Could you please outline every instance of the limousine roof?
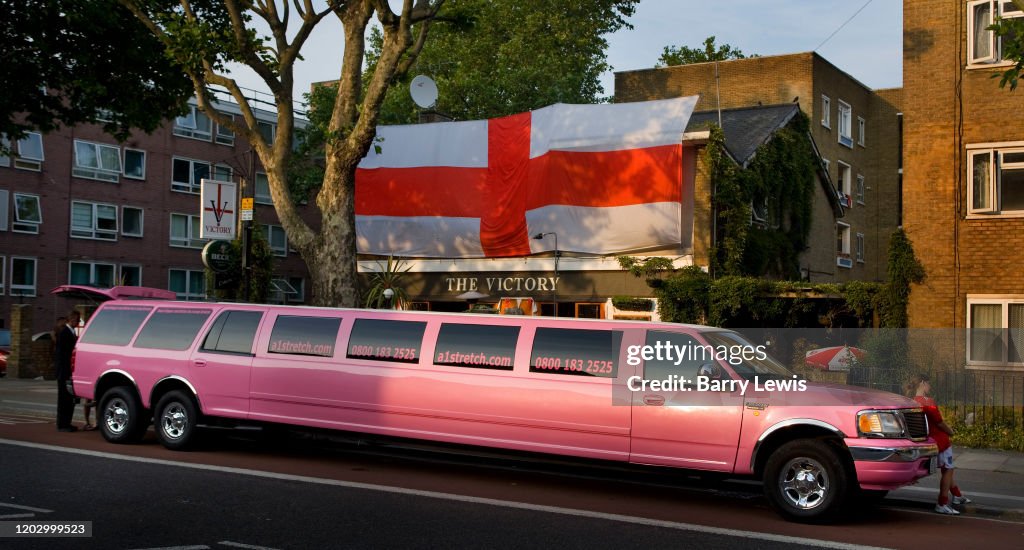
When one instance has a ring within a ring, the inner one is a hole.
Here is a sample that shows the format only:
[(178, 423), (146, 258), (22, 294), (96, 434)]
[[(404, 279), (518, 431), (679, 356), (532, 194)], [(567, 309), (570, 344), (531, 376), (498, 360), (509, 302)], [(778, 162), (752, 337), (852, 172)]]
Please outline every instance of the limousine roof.
[(116, 286), (108, 288), (102, 288), (83, 285), (61, 285), (51, 290), (51, 294), (74, 299), (83, 299), (98, 303), (114, 300), (176, 300), (176, 295), (173, 291), (148, 287), (126, 286)]
[(155, 297), (154, 300), (179, 306), (199, 307), (208, 306), (239, 307), (256, 307), (272, 309), (326, 311), (351, 312), (367, 314), (382, 314), (460, 317), (476, 319), (529, 320), (537, 322), (556, 320), (603, 324), (640, 324), (678, 328), (682, 327), (696, 329), (730, 330), (702, 325), (659, 321), (647, 321), (632, 319), (618, 319), (614, 320), (585, 318), (509, 315), (499, 315), (464, 312), (448, 312), (350, 308), (322, 306), (301, 305), (264, 304), (241, 302), (215, 302), (164, 300)]

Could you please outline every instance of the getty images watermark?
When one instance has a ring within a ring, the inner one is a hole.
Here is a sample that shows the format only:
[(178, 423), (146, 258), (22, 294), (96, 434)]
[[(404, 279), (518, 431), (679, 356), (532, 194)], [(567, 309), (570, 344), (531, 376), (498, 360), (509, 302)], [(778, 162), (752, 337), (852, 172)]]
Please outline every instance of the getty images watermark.
[[(677, 367), (683, 363), (708, 362), (715, 369), (714, 361), (723, 361), (735, 367), (769, 361), (765, 345), (721, 345), (715, 346), (688, 343), (682, 346), (660, 341), (653, 345), (632, 345), (627, 347), (627, 365), (636, 366), (643, 361), (673, 362)], [(752, 380), (744, 379), (737, 380), (726, 377), (700, 373), (691, 379), (681, 375), (671, 374), (662, 379), (649, 380), (638, 375), (632, 376), (626, 381), (630, 391), (697, 391), (714, 392), (739, 390), (741, 395), (745, 395), (752, 382), (754, 391), (807, 391), (806, 381), (795, 375), (790, 379), (780, 379), (776, 376), (764, 377), (755, 374)]]

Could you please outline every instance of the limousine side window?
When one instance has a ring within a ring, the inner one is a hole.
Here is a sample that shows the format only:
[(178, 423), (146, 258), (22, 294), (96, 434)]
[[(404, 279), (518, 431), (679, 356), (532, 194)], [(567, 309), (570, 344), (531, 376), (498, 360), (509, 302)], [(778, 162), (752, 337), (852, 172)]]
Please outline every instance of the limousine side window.
[(334, 349), (341, 318), (294, 316), (278, 316), (272, 332), (267, 353), (329, 357), (334, 357)]
[(357, 319), (354, 323), (349, 340), (347, 358), (377, 360), (408, 363), (415, 363), (419, 360), (422, 341), (426, 326), (425, 322), (383, 320), (374, 319)]
[(86, 343), (123, 346), (127, 345), (138, 330), (142, 323), (152, 310), (152, 307), (129, 306), (110, 306), (100, 311), (89, 320), (86, 331), (79, 342)]
[(587, 376), (614, 378), (617, 374), (617, 364), (622, 336), (622, 331), (579, 329), (538, 328), (535, 335), (529, 372), (552, 374)]
[(515, 353), (520, 329), (514, 326), (503, 326), (444, 323), (440, 329), (435, 350), (434, 364), (440, 365), (513, 371)]
[(251, 355), (253, 342), (262, 316), (262, 312), (256, 311), (235, 311), (223, 311), (214, 322), (203, 343), (202, 350), (212, 352), (240, 354)]
[(684, 350), (681, 360), (674, 351), (670, 356), (655, 357), (644, 361), (644, 380), (661, 380), (668, 379), (671, 374), (684, 377), (688, 380), (696, 380), (701, 365), (708, 363), (715, 363), (714, 350), (704, 346), (691, 336), (673, 332), (647, 331), (646, 344), (648, 349), (663, 349), (666, 344), (678, 350)]
[(159, 308), (149, 319), (143, 327), (133, 346), (137, 348), (175, 350), (180, 351), (190, 348), (203, 325), (212, 313), (211, 309), (179, 308)]

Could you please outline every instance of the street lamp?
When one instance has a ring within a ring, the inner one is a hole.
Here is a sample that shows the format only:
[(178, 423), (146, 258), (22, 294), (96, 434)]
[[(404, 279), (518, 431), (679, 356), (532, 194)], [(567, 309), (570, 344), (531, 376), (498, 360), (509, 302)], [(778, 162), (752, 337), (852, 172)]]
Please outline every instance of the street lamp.
[(558, 317), (557, 289), (558, 273), (558, 265), (560, 254), (558, 243), (557, 233), (553, 232), (540, 232), (531, 237), (536, 240), (543, 240), (546, 236), (550, 235), (554, 237), (554, 252), (555, 256), (554, 273), (555, 277), (552, 290), (553, 296), (554, 316)]
[(385, 288), (382, 293), (387, 302), (387, 308), (391, 310), (391, 301), (395, 293), (392, 288)]

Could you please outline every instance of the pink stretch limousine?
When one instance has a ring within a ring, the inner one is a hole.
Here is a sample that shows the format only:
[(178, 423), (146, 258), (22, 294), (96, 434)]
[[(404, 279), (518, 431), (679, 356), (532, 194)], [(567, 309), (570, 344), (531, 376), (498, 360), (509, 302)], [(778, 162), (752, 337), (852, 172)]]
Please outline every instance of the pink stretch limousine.
[(817, 521), (833, 516), (854, 497), (874, 497), (930, 474), (937, 447), (927, 438), (927, 423), (915, 402), (893, 394), (837, 385), (817, 385), (800, 380), (736, 333), (714, 328), (678, 324), (233, 304), (116, 299), (102, 304), (88, 323), (75, 351), (72, 383), (75, 395), (98, 399), (102, 433), (109, 442), (137, 441), (153, 422), (158, 439), (170, 449), (182, 449), (193, 441), (199, 423), (269, 422), (642, 464), (720, 472), (763, 479), (768, 500), (785, 518)]

